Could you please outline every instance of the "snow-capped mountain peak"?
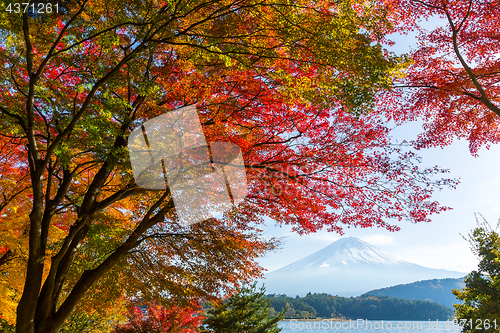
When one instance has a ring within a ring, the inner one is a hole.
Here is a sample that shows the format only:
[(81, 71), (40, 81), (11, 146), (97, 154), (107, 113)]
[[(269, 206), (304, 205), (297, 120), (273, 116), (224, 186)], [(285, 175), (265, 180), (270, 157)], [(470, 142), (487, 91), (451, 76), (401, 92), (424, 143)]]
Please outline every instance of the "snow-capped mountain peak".
[(293, 270), (300, 267), (305, 268), (312, 268), (319, 267), (321, 268), (336, 267), (355, 264), (376, 265), (414, 265), (384, 253), (377, 248), (355, 237), (343, 238), (312, 254), (279, 270)]
[(309, 292), (327, 293), (344, 296), (356, 296), (367, 291), (397, 284), (408, 283), (420, 280), (437, 278), (460, 277), (465, 275), (465, 273), (454, 272), (441, 269), (433, 269), (404, 261), (383, 252), (376, 247), (354, 237), (345, 237), (314, 253), (289, 265), (267, 274), (264, 282), (268, 293), (272, 293), (292, 295), (303, 295)]

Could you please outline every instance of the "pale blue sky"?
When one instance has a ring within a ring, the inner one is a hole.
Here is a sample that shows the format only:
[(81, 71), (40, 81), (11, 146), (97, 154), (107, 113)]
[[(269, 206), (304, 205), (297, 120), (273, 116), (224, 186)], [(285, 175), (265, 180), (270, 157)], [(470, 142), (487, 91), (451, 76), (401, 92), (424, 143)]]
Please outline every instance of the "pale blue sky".
[[(451, 173), (447, 177), (460, 178), (461, 182), (455, 191), (447, 189), (435, 193), (434, 198), (444, 205), (453, 207), (453, 210), (432, 216), (432, 223), (412, 224), (408, 222), (400, 222), (401, 231), (392, 233), (382, 229), (369, 228), (361, 229), (345, 229), (345, 235), (358, 237), (378, 247), (385, 252), (404, 260), (429, 267), (453, 270), (466, 273), (477, 267), (478, 260), (471, 252), (468, 244), (460, 234), (465, 235), (476, 226), (475, 213), (480, 213), (494, 226), (500, 217), (500, 174), (497, 169), (500, 164), (500, 146), (492, 146), (489, 150), (482, 148), (477, 158), (470, 155), (467, 141), (457, 141), (443, 149), (438, 148), (418, 151), (423, 158), (423, 166), (437, 166), (450, 169)], [(264, 229), (267, 236), (286, 237), (282, 245), (282, 249), (257, 261), (266, 269), (272, 271), (304, 257), (326, 246), (341, 237), (337, 234), (323, 231), (304, 236), (300, 236), (291, 232), (289, 226), (276, 227), (271, 220)], [(410, 123), (397, 128), (392, 134), (397, 141), (414, 139), (421, 130), (420, 123)], [(414, 35), (392, 37), (396, 44), (391, 50), (397, 53), (408, 52), (415, 43)], [(439, 20), (423, 23), (429, 28), (436, 26)]]
[[(477, 267), (477, 260), (470, 251), (469, 245), (459, 234), (466, 235), (477, 224), (473, 213), (481, 213), (494, 226), (500, 216), (500, 206), (497, 202), (500, 197), (500, 174), (497, 169), (500, 162), (500, 146), (494, 146), (489, 149), (482, 149), (476, 159), (469, 153), (467, 141), (458, 141), (443, 149), (438, 148), (419, 151), (423, 159), (423, 165), (428, 166), (438, 165), (451, 170), (450, 177), (460, 178), (461, 182), (456, 190), (444, 189), (435, 193), (434, 198), (444, 205), (453, 207), (453, 210), (432, 216), (432, 223), (413, 224), (405, 221), (398, 223), (402, 230), (392, 233), (384, 229), (370, 228), (355, 228), (345, 229), (345, 235), (358, 237), (401, 259), (434, 268), (441, 268), (463, 272), (468, 272)], [(259, 263), (270, 271), (276, 269), (308, 255), (326, 246), (341, 237), (337, 234), (324, 231), (304, 236), (300, 236), (291, 232), (289, 226), (275, 227), (271, 221), (264, 229), (267, 236), (286, 237), (280, 250), (260, 259)], [(395, 130), (394, 136), (399, 138), (413, 139), (420, 126), (416, 124), (407, 124)]]

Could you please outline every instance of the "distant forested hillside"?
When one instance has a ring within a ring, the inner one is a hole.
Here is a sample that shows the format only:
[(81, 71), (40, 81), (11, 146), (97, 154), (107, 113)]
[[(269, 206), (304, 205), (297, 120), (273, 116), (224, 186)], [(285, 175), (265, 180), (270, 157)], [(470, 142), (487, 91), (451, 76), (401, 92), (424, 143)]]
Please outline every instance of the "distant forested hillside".
[(450, 319), (453, 315), (453, 310), (443, 305), (431, 302), (418, 300), (410, 300), (385, 296), (366, 296), (354, 298), (349, 298), (334, 296), (327, 294), (309, 294), (304, 297), (298, 297), (294, 298), (283, 295), (268, 295), (271, 301), (271, 314), (272, 316), (282, 311), (288, 307), (285, 317), (286, 319), (297, 318), (335, 318), (358, 319), (383, 320), (445, 320)]
[(458, 303), (458, 301), (452, 293), (451, 289), (460, 289), (464, 287), (463, 278), (449, 278), (445, 279), (440, 279), (424, 280), (408, 284), (403, 284), (371, 291), (364, 294), (361, 296), (387, 296), (403, 298), (411, 300), (425, 300), (438, 303), (453, 308), (452, 304)]

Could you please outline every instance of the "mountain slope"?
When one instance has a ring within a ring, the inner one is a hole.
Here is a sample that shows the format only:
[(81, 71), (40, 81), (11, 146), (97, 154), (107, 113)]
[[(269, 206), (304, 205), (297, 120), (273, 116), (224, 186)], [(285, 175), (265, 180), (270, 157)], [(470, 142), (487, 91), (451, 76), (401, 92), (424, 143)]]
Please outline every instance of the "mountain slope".
[(420, 280), (439, 278), (462, 277), (465, 273), (429, 268), (404, 261), (384, 253), (377, 248), (357, 238), (349, 237), (343, 238), (316, 252), (291, 264), (265, 275), (264, 283), (267, 293), (285, 294), (293, 296), (298, 295), (303, 296), (309, 292), (316, 293), (326, 293), (342, 296), (356, 296), (371, 290), (399, 284), (408, 283)]
[(370, 291), (361, 296), (386, 296), (403, 298), (411, 300), (422, 300), (435, 302), (450, 307), (459, 302), (451, 292), (452, 289), (462, 289), (465, 285), (462, 278), (448, 278), (446, 279), (436, 279), (419, 281), (408, 284), (404, 284)]

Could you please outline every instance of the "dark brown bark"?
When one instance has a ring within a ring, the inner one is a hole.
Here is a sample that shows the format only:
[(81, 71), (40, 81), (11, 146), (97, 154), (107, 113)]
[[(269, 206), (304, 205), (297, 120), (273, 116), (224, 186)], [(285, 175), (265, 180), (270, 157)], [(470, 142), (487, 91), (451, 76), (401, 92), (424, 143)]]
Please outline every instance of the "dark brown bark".
[(13, 256), (13, 252), (9, 248), (0, 258), (0, 271), (2, 270), (1, 266), (5, 264), (11, 260)]

